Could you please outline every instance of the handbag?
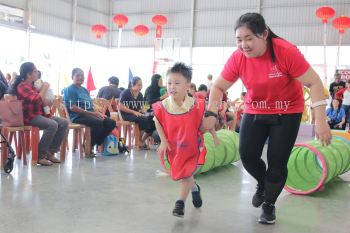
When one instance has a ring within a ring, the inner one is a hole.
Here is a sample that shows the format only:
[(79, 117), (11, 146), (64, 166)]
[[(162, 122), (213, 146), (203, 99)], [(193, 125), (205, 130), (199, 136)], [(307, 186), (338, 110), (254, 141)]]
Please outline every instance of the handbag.
[(24, 125), (23, 118), (23, 110), (22, 101), (20, 100), (11, 100), (9, 101), (0, 101), (0, 118), (4, 127), (15, 127), (22, 126)]
[(281, 123), (281, 119), (282, 115), (280, 114), (255, 114), (254, 119), (254, 123), (258, 124), (273, 125), (279, 125)]

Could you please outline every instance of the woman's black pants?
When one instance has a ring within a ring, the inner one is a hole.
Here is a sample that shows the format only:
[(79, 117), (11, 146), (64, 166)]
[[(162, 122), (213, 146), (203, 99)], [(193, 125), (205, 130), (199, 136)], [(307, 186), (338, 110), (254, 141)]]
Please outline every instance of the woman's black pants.
[[(273, 204), (275, 203), (285, 184), (288, 174), (287, 165), (290, 154), (297, 137), (301, 119), (302, 113), (297, 113), (295, 114), (285, 114), (279, 116), (278, 122), (265, 122), (255, 118), (255, 114), (244, 114), (241, 124), (240, 133), (240, 144), (239, 149), (243, 166), (257, 181), (260, 188), (264, 188), (265, 192), (265, 202)], [(268, 138), (267, 157), (267, 169), (265, 163), (261, 158), (264, 146), (267, 140)]]

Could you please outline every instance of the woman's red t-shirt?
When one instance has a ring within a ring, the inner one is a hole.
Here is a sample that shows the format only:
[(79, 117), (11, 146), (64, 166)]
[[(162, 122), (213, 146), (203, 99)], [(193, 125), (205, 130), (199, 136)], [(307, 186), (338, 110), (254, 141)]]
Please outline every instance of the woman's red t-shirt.
[(262, 56), (254, 58), (248, 58), (238, 49), (233, 53), (225, 65), (221, 75), (224, 79), (230, 82), (235, 82), (239, 77), (248, 91), (245, 97), (245, 113), (256, 114), (277, 114), (300, 113), (304, 111), (304, 99), (302, 89), (302, 84), (296, 79), (302, 75), (308, 70), (310, 66), (296, 46), (283, 39), (278, 38), (274, 38), (273, 42), (276, 59), (276, 63), (273, 62), (268, 47)]

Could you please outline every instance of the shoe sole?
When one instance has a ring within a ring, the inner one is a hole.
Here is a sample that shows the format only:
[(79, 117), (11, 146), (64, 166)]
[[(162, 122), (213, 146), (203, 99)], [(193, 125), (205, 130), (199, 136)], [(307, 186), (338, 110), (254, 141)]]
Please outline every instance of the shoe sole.
[(173, 216), (181, 218), (184, 218), (184, 215), (181, 215), (174, 213), (173, 212)]
[(253, 207), (258, 208), (262, 206), (263, 202), (259, 205), (254, 205), (252, 202)]
[(52, 161), (50, 162), (57, 164), (62, 162), (60, 161), (54, 161), (50, 160), (48, 161)]
[(54, 163), (48, 164), (37, 163), (37, 165), (44, 166), (49, 167), (47, 166), (52, 166), (53, 164)]
[(258, 219), (258, 222), (262, 224), (267, 225), (275, 224), (275, 220), (268, 221), (266, 220)]

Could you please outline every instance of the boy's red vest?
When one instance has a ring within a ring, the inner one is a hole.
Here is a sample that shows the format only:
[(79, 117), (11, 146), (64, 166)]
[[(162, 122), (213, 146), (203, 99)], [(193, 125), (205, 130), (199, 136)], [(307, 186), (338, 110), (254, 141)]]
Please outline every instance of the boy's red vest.
[(170, 166), (170, 174), (173, 180), (177, 180), (190, 177), (193, 175), (196, 170), (198, 165), (204, 164), (206, 151), (204, 145), (204, 141), (202, 133), (199, 130), (204, 114), (205, 104), (205, 100), (196, 99), (193, 107), (187, 112), (183, 114), (172, 114), (167, 111), (161, 102), (157, 102), (152, 106), (155, 116), (161, 125), (163, 129), (171, 151), (167, 151), (167, 155)]

